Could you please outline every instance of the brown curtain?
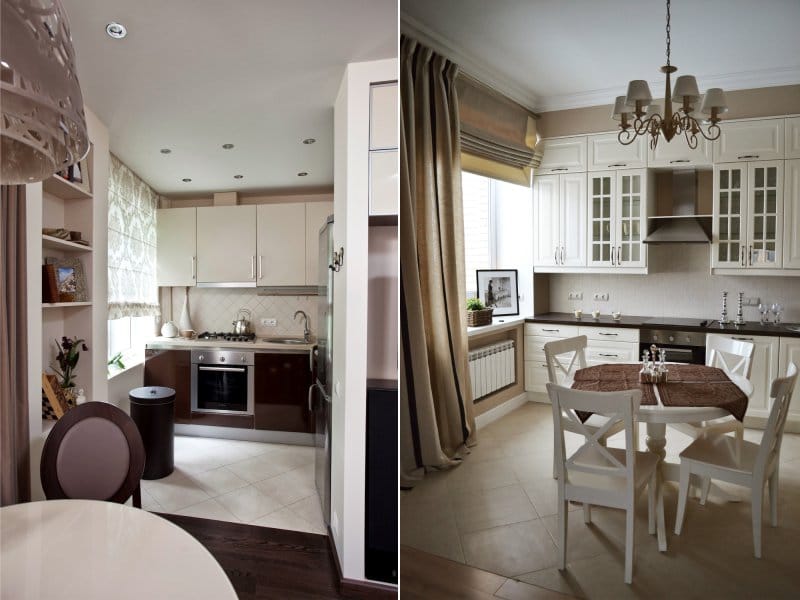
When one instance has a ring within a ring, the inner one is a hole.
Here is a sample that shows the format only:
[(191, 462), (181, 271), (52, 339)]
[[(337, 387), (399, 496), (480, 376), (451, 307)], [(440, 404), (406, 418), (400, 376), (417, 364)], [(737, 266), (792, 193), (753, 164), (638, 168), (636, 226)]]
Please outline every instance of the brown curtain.
[(458, 463), (459, 452), (472, 443), (475, 429), (471, 392), (468, 380), (463, 225), (458, 104), (454, 84), (459, 69), (456, 65), (409, 38), (402, 37), (400, 63), (401, 123), (400, 131), (401, 333), (401, 485), (410, 486), (429, 467), (445, 468)]
[(2, 186), (0, 202), (0, 288), (0, 507), (30, 500), (30, 479), (29, 456), (27, 375), (27, 303), (25, 186)]

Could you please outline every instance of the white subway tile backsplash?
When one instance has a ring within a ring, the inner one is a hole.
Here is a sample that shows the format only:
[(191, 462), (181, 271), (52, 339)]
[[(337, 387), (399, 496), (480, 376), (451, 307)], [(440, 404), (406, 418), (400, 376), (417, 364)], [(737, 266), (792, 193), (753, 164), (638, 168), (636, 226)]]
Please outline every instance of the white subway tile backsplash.
[[(303, 310), (309, 317), (309, 328), (315, 336), (318, 328), (317, 319), (317, 296), (258, 296), (255, 289), (229, 288), (189, 288), (189, 312), (193, 327), (199, 333), (206, 331), (231, 331), (233, 322), (239, 309), (246, 308), (252, 312), (252, 324), (257, 337), (292, 336), (301, 336), (303, 332), (302, 318), (292, 319), (296, 310)], [(177, 323), (180, 316), (184, 300), (184, 288), (171, 288), (173, 320)], [(262, 318), (277, 318), (277, 325), (273, 327), (263, 327), (260, 322)], [(169, 294), (165, 294), (166, 306), (162, 306), (162, 314), (165, 320), (169, 317)]]

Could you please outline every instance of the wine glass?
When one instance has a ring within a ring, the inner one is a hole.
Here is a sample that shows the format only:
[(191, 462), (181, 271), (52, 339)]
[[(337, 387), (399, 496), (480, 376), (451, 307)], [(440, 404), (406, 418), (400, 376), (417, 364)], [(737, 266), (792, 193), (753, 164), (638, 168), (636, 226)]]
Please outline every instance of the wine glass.
[(760, 315), (760, 323), (762, 326), (768, 324), (768, 314), (770, 309), (770, 305), (766, 303), (759, 303), (758, 308)]
[(781, 318), (781, 314), (784, 308), (781, 303), (773, 303), (771, 306), (771, 311), (774, 316), (774, 322), (776, 325), (780, 323)]

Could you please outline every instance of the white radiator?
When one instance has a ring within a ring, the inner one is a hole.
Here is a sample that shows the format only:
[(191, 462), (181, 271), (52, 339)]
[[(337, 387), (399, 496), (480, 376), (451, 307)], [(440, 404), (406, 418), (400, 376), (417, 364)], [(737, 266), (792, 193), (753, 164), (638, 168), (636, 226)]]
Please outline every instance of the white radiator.
[(473, 400), (477, 400), (507, 386), (515, 384), (515, 344), (512, 339), (471, 350), (468, 355), (470, 376), (473, 395)]

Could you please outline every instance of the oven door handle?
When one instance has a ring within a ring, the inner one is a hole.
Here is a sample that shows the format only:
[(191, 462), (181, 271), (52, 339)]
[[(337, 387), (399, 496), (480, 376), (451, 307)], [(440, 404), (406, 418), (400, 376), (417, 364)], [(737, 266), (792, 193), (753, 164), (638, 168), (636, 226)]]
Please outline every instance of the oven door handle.
[(246, 367), (238, 368), (240, 367), (219, 367), (199, 366), (197, 370), (203, 371), (226, 372), (230, 372), (245, 373), (247, 369)]

